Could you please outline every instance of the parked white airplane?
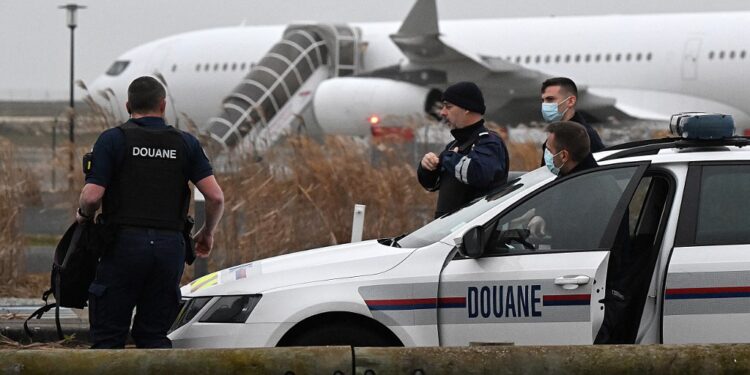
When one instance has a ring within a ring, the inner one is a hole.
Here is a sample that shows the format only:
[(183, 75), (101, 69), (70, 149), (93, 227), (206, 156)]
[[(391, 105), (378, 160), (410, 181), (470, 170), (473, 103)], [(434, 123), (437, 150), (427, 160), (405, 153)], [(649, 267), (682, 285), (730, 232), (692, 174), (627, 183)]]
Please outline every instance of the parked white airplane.
[(580, 85), (579, 108), (601, 123), (634, 118), (667, 119), (670, 114), (682, 111), (718, 111), (732, 114), (740, 127), (750, 126), (750, 103), (744, 94), (750, 83), (746, 68), (750, 63), (750, 45), (744, 35), (744, 26), (750, 23), (750, 12), (631, 15), (438, 21), (435, 0), (418, 0), (401, 26), (395, 23), (330, 24), (310, 23), (277, 26), (220, 28), (180, 34), (144, 44), (123, 54), (90, 88), (92, 97), (123, 119), (127, 85), (137, 76), (151, 74), (161, 79), (170, 90), (168, 119), (173, 122), (188, 116), (228, 147), (251, 141), (255, 146), (275, 140), (282, 133), (302, 124), (307, 130), (360, 135), (370, 134), (372, 124), (384, 125), (389, 117), (428, 113), (439, 97), (439, 90), (460, 80), (476, 81), (485, 93), (488, 119), (510, 124), (540, 120), (539, 88), (542, 81), (551, 76), (570, 76)]

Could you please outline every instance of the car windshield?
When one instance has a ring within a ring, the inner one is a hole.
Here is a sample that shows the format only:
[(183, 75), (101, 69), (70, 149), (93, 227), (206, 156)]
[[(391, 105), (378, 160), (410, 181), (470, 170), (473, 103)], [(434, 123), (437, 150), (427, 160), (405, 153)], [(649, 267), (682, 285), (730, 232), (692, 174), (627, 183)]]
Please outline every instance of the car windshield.
[(499, 190), (486, 196), (477, 199), (460, 209), (437, 219), (398, 240), (399, 247), (411, 248), (422, 247), (438, 241), (480, 215), (519, 193), (540, 182), (553, 176), (546, 167), (542, 167), (521, 176), (511, 181)]

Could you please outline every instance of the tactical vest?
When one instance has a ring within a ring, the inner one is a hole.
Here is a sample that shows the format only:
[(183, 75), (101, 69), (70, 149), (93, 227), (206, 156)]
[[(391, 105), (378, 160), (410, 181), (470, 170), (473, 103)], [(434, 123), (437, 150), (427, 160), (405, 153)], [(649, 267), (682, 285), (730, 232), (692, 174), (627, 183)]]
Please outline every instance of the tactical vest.
[[(454, 174), (446, 172), (444, 169), (440, 177), (440, 186), (435, 214), (435, 218), (439, 217), (447, 213), (454, 211), (469, 202), (490, 192), (496, 188), (503, 185), (507, 182), (508, 170), (509, 166), (506, 166), (506, 170), (504, 176), (495, 176), (495, 180), (490, 186), (483, 188), (477, 188), (463, 183), (455, 178)], [(455, 140), (445, 149), (451, 149), (457, 146), (459, 147), (458, 153), (464, 155), (468, 154), (471, 150), (473, 146), (479, 139), (478, 134), (462, 144), (457, 144)], [(508, 158), (507, 147), (503, 147), (505, 160), (509, 160)]]
[(103, 213), (108, 221), (117, 225), (133, 226), (183, 231), (190, 201), (190, 191), (188, 185), (188, 152), (186, 143), (179, 131), (171, 127), (158, 129), (146, 128), (129, 122), (117, 127), (124, 132), (125, 140), (125, 155), (121, 164), (115, 170), (111, 184), (107, 187), (103, 200)]

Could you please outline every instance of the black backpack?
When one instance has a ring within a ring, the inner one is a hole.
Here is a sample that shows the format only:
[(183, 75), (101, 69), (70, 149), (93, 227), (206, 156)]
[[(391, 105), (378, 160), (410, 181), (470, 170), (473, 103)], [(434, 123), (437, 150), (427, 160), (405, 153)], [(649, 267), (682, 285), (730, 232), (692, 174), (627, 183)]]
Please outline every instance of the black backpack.
[[(24, 323), (24, 328), (29, 338), (33, 336), (28, 327), (28, 321), (33, 318), (40, 319), (42, 315), (51, 309), (55, 307), (55, 319), (58, 336), (61, 340), (64, 338), (59, 319), (59, 308), (64, 307), (81, 309), (87, 306), (88, 296), (88, 288), (94, 279), (99, 257), (95, 239), (95, 225), (91, 223), (78, 224), (74, 223), (69, 227), (58, 244), (55, 251), (51, 274), (51, 287), (41, 295), (45, 305), (37, 310), (28, 317)], [(49, 303), (48, 299), (50, 294), (54, 295), (55, 303)]]

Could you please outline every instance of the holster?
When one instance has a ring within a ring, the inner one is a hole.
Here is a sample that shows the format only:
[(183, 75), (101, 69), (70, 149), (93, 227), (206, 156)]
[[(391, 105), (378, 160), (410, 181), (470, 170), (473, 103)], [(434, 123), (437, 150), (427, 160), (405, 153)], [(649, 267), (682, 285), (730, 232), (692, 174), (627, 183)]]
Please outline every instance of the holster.
[(185, 263), (188, 265), (192, 265), (196, 258), (195, 245), (192, 235), (192, 230), (194, 226), (195, 222), (191, 216), (187, 216), (184, 227), (183, 232), (183, 236), (185, 244)]

